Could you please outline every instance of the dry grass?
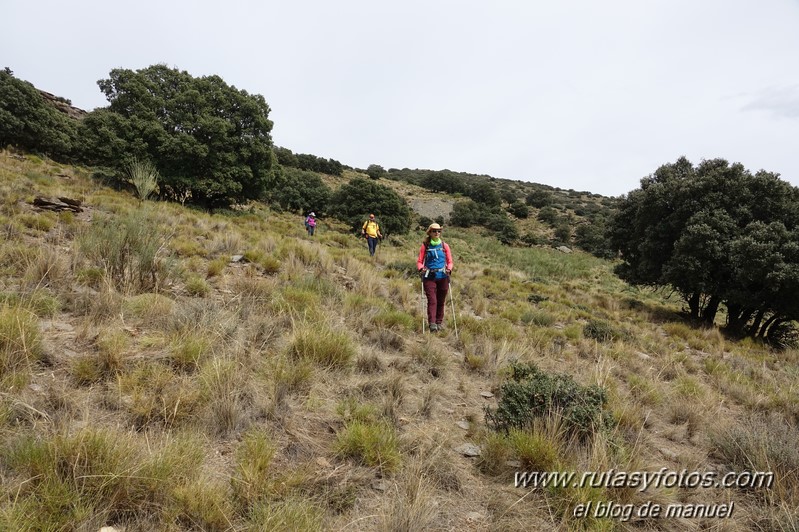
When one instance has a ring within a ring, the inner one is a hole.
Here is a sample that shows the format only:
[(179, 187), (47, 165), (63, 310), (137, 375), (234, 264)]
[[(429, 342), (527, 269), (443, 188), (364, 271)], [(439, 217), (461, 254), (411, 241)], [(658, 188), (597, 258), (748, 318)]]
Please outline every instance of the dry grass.
[[(96, 530), (108, 524), (129, 530), (512, 530), (619, 530), (633, 526), (610, 519), (573, 517), (575, 504), (611, 500), (625, 503), (699, 501), (700, 494), (684, 489), (636, 491), (616, 486), (523, 491), (512, 486), (515, 470), (626, 471), (667, 469), (776, 471), (774, 490), (711, 490), (700, 496), (737, 503), (731, 520), (699, 522), (648, 520), (634, 524), (640, 529), (791, 530), (797, 524), (796, 424), (799, 420), (798, 351), (771, 352), (755, 342), (734, 342), (713, 328), (697, 329), (679, 319), (678, 305), (659, 294), (626, 286), (611, 275), (612, 265), (578, 253), (566, 256), (540, 248), (507, 248), (471, 230), (448, 230), (457, 261), (453, 284), (457, 313), (447, 303), (447, 331), (422, 337), (419, 285), (412, 271), (420, 234), (385, 241), (375, 261), (343, 225), (329, 219), (317, 239), (306, 239), (296, 216), (253, 204), (236, 213), (209, 214), (166, 203), (139, 203), (126, 193), (110, 190), (89, 179), (90, 172), (31, 157), (21, 159), (0, 152), (0, 469), (0, 529)], [(581, 385), (598, 384), (607, 390), (611, 423), (584, 442), (570, 439), (555, 419), (539, 419), (523, 431), (494, 432), (485, 424), (483, 407), (495, 408), (511, 361), (537, 363), (544, 371), (569, 374)], [(68, 217), (36, 212), (26, 203), (34, 194), (82, 197), (90, 211)], [(471, 460), (453, 450), (465, 442), (480, 446), (481, 456)], [(411, 185), (397, 184), (404, 192), (424, 193)]]

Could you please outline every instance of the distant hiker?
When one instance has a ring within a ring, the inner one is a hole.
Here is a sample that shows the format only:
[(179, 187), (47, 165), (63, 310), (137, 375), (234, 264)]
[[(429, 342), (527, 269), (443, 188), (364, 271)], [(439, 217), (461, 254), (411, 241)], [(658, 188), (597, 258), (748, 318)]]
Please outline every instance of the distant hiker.
[(307, 217), (305, 221), (305, 226), (309, 236), (314, 236), (315, 228), (317, 223), (314, 212), (311, 212)]
[(362, 235), (366, 238), (368, 245), (370, 256), (374, 256), (375, 255), (378, 239), (382, 239), (383, 237), (378, 224), (375, 220), (375, 215), (370, 213), (369, 219), (365, 221), (362, 227)]
[(444, 312), (449, 286), (449, 277), (453, 268), (453, 262), (450, 247), (441, 240), (442, 227), (437, 223), (433, 223), (428, 228), (426, 232), (428, 236), (424, 240), (419, 252), (417, 263), (417, 269), (422, 279), (423, 287), (427, 300), (427, 314), (430, 331), (434, 332), (443, 329)]

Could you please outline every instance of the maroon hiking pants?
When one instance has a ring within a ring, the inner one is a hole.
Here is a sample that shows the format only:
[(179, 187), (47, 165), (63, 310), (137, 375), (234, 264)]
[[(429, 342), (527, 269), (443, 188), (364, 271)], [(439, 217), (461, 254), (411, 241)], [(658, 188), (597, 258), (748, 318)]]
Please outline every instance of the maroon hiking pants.
[(449, 278), (443, 278), (441, 279), (425, 279), (423, 282), (424, 291), (426, 295), (428, 306), (427, 311), (429, 323), (443, 324), (444, 312), (449, 285)]

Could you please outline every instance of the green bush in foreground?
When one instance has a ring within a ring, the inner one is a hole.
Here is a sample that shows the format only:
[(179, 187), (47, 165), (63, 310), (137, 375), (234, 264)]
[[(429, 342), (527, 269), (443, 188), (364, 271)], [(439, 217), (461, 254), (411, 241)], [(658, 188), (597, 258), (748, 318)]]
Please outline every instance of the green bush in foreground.
[(545, 373), (533, 364), (511, 363), (511, 378), (505, 381), (500, 388), (500, 399), (497, 409), (485, 408), (486, 421), (494, 430), (507, 432), (513, 428), (522, 429), (531, 425), (534, 419), (551, 415), (559, 415), (565, 423), (565, 427), (571, 434), (583, 439), (609, 426), (611, 419), (610, 414), (604, 410), (607, 400), (606, 391), (597, 385), (583, 386), (575, 382), (570, 375)]

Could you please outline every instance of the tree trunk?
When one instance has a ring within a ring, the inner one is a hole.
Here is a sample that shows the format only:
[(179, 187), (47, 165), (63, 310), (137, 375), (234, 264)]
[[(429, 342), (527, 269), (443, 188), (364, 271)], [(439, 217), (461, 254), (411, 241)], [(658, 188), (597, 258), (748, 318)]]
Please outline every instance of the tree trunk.
[(765, 313), (765, 309), (759, 310), (751, 327), (748, 332), (748, 336), (755, 338), (760, 327), (760, 324)]
[(781, 318), (773, 321), (770, 325), (768, 329), (765, 333), (765, 338), (768, 338), (768, 335), (772, 333), (778, 326), (785, 322), (789, 321), (789, 320), (785, 318)]
[(706, 323), (711, 325), (714, 323), (715, 317), (717, 313), (720, 302), (720, 298), (716, 295), (712, 295), (709, 300), (702, 313), (702, 320)]
[(773, 314), (772, 316), (767, 319), (767, 320), (760, 329), (759, 333), (759, 337), (761, 338), (765, 338), (766, 337), (766, 333), (768, 329), (772, 324), (772, 323), (779, 318), (778, 314)]
[(735, 324), (736, 325), (738, 321), (741, 310), (741, 307), (737, 305), (726, 303), (727, 311), (727, 318), (726, 327), (731, 330)]
[(742, 308), (737, 306), (729, 307), (728, 305), (729, 312), (727, 329), (732, 333), (736, 335), (742, 335), (744, 329), (752, 314), (754, 313), (755, 309), (747, 308)]
[(690, 317), (693, 319), (699, 319), (700, 299), (700, 293), (697, 292), (692, 294), (690, 298), (687, 301), (689, 306), (690, 312)]

